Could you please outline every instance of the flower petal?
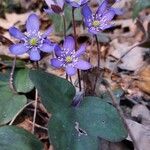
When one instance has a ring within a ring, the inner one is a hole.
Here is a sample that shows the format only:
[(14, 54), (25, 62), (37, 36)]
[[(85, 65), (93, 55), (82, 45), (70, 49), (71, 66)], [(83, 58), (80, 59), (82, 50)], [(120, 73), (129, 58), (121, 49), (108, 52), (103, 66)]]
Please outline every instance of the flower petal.
[(80, 61), (76, 62), (75, 67), (82, 70), (87, 70), (91, 68), (91, 64), (89, 62), (82, 60), (78, 60)]
[(102, 30), (105, 30), (110, 28), (113, 27), (113, 24), (109, 24), (105, 23), (107, 24), (101, 24), (99, 28)]
[(27, 33), (28, 32), (34, 32), (32, 31), (37, 32), (39, 31), (40, 23), (38, 16), (35, 14), (31, 14), (28, 18), (26, 24)]
[(86, 4), (89, 0), (81, 0), (81, 5), (82, 5)]
[(125, 13), (125, 9), (121, 8), (112, 8), (109, 10), (113, 10), (115, 13), (115, 15), (123, 15)]
[(47, 43), (43, 43), (41, 47), (40, 48), (41, 51), (46, 52), (48, 53), (53, 51), (54, 49), (54, 45), (51, 45)]
[(67, 0), (65, 1), (71, 5), (71, 6), (76, 8), (81, 6), (80, 5), (81, 1), (80, 3), (81, 0), (78, 2), (76, 2), (72, 0)]
[(44, 9), (44, 12), (48, 14), (49, 15), (50, 15), (54, 13), (52, 9)]
[(96, 15), (97, 13), (99, 17), (103, 15), (107, 9), (108, 7), (108, 1), (104, 0), (100, 5), (98, 8), (98, 9), (96, 13)]
[(25, 44), (13, 44), (15, 45), (11, 45), (9, 48), (10, 52), (15, 55), (21, 55), (27, 52), (28, 50), (28, 48), (23, 45)]
[(66, 68), (66, 73), (70, 76), (72, 76), (76, 74), (77, 69), (69, 65), (67, 65)]
[(100, 31), (95, 30), (95, 28), (90, 28), (89, 27), (88, 32), (95, 35), (99, 33)]
[(51, 64), (53, 67), (60, 68), (62, 67), (64, 63), (56, 58), (52, 58), (54, 59), (51, 59)]
[(43, 33), (42, 37), (45, 38), (49, 36), (53, 31), (53, 29), (54, 28), (50, 27)]
[(71, 36), (67, 36), (69, 37), (66, 37), (64, 41), (63, 48), (68, 51), (71, 51), (75, 49), (75, 42), (73, 37)]
[(62, 51), (59, 45), (56, 45), (54, 49), (55, 53), (57, 57), (60, 57), (62, 53)]
[(82, 44), (78, 50), (75, 54), (75, 57), (79, 57), (85, 53), (86, 48), (86, 44)]
[(52, 7), (50, 6), (56, 4), (51, 0), (45, 0), (46, 4), (50, 7)]
[(35, 61), (39, 61), (41, 58), (39, 50), (35, 47), (31, 49), (29, 53), (30, 57), (30, 60)]
[(9, 31), (10, 35), (20, 40), (23, 40), (21, 39), (25, 38), (25, 36), (20, 30), (15, 27), (11, 27), (10, 29), (9, 27)]
[(114, 18), (115, 14), (116, 13), (112, 10), (109, 11), (102, 16), (101, 20), (102, 22), (106, 22), (110, 21)]
[(88, 5), (84, 5), (82, 8), (81, 12), (85, 19), (93, 18), (92, 17), (92, 12), (89, 6)]
[(56, 2), (62, 9), (63, 7), (65, 2), (63, 1), (65, 0), (56, 0)]

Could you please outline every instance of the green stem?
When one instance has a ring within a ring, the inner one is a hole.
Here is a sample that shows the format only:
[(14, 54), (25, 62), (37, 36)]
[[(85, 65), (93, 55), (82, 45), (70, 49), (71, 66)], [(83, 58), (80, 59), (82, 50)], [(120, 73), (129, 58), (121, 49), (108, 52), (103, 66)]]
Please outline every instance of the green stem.
[[(39, 90), (35, 89), (35, 98), (34, 111), (33, 119), (32, 132), (34, 135), (35, 130), (36, 118), (37, 114), (38, 100), (38, 91)], [(36, 64), (36, 69), (39, 69), (39, 65), (37, 61)]]

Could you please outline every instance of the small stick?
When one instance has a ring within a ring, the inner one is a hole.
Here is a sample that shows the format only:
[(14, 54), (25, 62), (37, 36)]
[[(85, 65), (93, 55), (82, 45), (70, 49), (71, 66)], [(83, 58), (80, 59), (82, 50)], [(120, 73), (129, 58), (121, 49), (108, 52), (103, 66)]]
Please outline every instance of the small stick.
[(34, 103), (34, 101), (32, 101), (28, 103), (18, 111), (9, 124), (10, 125), (12, 125), (16, 119), (25, 108)]
[(9, 80), (9, 86), (11, 90), (15, 93), (16, 93), (16, 92), (13, 81), (14, 79), (14, 74), (16, 63), (16, 55), (14, 58), (12, 67)]
[[(74, 32), (75, 44), (75, 51), (77, 51), (77, 38), (76, 29), (75, 16), (74, 11), (75, 13), (75, 9), (73, 6), (72, 11), (72, 20)], [(78, 68), (77, 72), (78, 76), (79, 87), (79, 91), (82, 91), (81, 81), (80, 72)]]
[(113, 73), (117, 66), (120, 62), (122, 59), (123, 58), (131, 51), (136, 47), (140, 45), (142, 43), (137, 42), (139, 43), (136, 43), (130, 47), (127, 51), (127, 52), (124, 53), (118, 60), (114, 66), (110, 74), (110, 77), (108, 78), (111, 78)]
[(97, 57), (97, 65), (99, 69), (100, 65), (100, 49), (97, 35), (95, 35), (95, 38), (97, 46), (97, 54), (98, 52)]
[[(47, 131), (49, 130), (47, 128), (35, 123), (35, 127), (40, 128)], [(32, 123), (30, 120), (27, 121), (33, 125), (33, 121)]]
[(129, 127), (124, 115), (122, 110), (120, 106), (119, 105), (119, 104), (116, 99), (109, 85), (110, 84), (105, 82), (104, 85), (108, 92), (110, 96), (113, 103), (113, 104), (117, 110), (126, 128), (129, 134), (129, 135), (131, 138), (136, 149), (136, 150), (140, 150), (140, 149), (135, 138), (132, 133), (131, 129)]

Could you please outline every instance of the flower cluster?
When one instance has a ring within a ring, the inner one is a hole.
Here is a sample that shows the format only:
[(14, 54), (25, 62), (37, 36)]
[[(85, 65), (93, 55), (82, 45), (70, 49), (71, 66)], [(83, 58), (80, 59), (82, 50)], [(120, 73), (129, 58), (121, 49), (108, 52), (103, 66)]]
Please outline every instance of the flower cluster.
[[(61, 47), (57, 44), (52, 43), (48, 38), (49, 34), (52, 32), (52, 28), (48, 28), (43, 34), (39, 31), (40, 26), (40, 22), (38, 16), (35, 14), (31, 14), (28, 18), (26, 22), (26, 32), (22, 33), (20, 30), (15, 27), (11, 27), (9, 30), (10, 35), (14, 37), (19, 40), (19, 42), (10, 46), (10, 52), (15, 55), (21, 55), (25, 53), (28, 53), (30, 57), (30, 60), (35, 61), (39, 61), (41, 58), (41, 52), (45, 52), (47, 53), (54, 52), (56, 57), (51, 59), (50, 62), (51, 65), (56, 68), (63, 68), (65, 69), (67, 74), (70, 76), (74, 75), (76, 73), (77, 69), (86, 70), (91, 68), (91, 64), (88, 62), (81, 59), (81, 56), (85, 53), (86, 47), (85, 43), (77, 50), (75, 50), (75, 42), (73, 37), (71, 36), (65, 37), (63, 47)], [(100, 32), (113, 26), (111, 22), (114, 17), (117, 13), (117, 10), (112, 7), (109, 5), (107, 0), (105, 0), (101, 3), (96, 12), (94, 14), (88, 5), (88, 0), (45, 0), (46, 3), (49, 7), (49, 9), (45, 9), (46, 12), (50, 14), (55, 13), (59, 14), (63, 13), (64, 9), (65, 2), (74, 8), (78, 8), (78, 7), (82, 6), (81, 12), (84, 18), (84, 21), (85, 25), (92, 34), (96, 34)], [(118, 1), (120, 0), (116, 0), (114, 1)]]

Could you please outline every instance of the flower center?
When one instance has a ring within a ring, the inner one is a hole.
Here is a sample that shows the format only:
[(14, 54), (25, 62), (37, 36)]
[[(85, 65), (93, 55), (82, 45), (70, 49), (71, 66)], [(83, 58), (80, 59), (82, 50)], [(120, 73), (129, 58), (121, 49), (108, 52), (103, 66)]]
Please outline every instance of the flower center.
[(93, 26), (96, 27), (98, 27), (100, 25), (100, 21), (98, 20), (94, 20), (93, 22)]
[(71, 63), (72, 61), (72, 57), (71, 56), (67, 56), (65, 60), (67, 63)]
[(37, 38), (32, 38), (29, 40), (29, 44), (33, 46), (37, 45), (38, 43), (38, 42)]

